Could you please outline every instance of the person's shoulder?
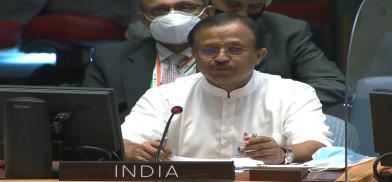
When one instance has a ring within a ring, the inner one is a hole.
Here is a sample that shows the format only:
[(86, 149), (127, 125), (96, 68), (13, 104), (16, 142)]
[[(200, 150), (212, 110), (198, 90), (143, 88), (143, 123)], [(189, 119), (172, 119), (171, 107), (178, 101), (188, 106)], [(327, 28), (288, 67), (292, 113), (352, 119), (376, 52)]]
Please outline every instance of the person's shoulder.
[(106, 51), (117, 51), (115, 52), (122, 51), (132, 52), (134, 51), (141, 48), (141, 47), (151, 45), (151, 46), (155, 45), (155, 41), (151, 38), (142, 38), (138, 39), (133, 39), (119, 42), (103, 44), (99, 45), (95, 47), (95, 50)]
[(188, 75), (190, 76), (181, 77), (177, 78), (174, 83), (181, 84), (192, 83), (201, 79), (202, 77), (203, 79), (203, 74), (199, 73), (195, 73), (197, 74)]
[(190, 88), (203, 78), (203, 75), (200, 73), (196, 73), (188, 76), (178, 78), (173, 82), (156, 87), (152, 88), (155, 90), (159, 92), (171, 92), (174, 90), (178, 90)]
[(172, 82), (158, 87), (162, 87), (160, 89), (172, 90), (173, 89), (181, 89), (179, 88), (185, 89), (190, 88), (203, 78), (203, 75), (200, 73), (196, 73), (188, 76), (182, 77), (177, 78), (174, 82)]
[(278, 91), (282, 91), (287, 93), (291, 92), (295, 92), (299, 90), (313, 90), (315, 89), (311, 86), (305, 83), (291, 79), (287, 78), (283, 78), (279, 75), (275, 75), (266, 73), (259, 73), (262, 83), (269, 87), (270, 89)]
[(301, 32), (305, 29), (308, 29), (310, 26), (306, 21), (293, 18), (280, 14), (272, 12), (264, 12), (262, 17), (258, 20), (260, 26), (261, 26), (268, 32), (274, 35), (284, 36), (290, 36), (299, 32)]
[(266, 10), (263, 14), (262, 18), (266, 21), (272, 21), (277, 23), (281, 23), (298, 24), (306, 24), (306, 21), (294, 18), (281, 14), (273, 12), (267, 11)]
[(194, 88), (194, 87), (203, 77), (204, 76), (200, 73), (196, 73), (189, 76), (182, 77), (178, 78), (173, 82), (155, 87), (150, 88), (146, 93), (148, 95), (153, 95), (158, 96), (164, 99), (178, 96), (182, 94), (186, 94), (187, 93)]
[(115, 63), (120, 63), (126, 60), (128, 60), (127, 57), (138, 51), (142, 49), (145, 50), (152, 50), (149, 52), (154, 52), (155, 48), (155, 42), (154, 40), (149, 38), (144, 38), (146, 39), (137, 39), (114, 43), (100, 44), (102, 45), (96, 46), (93, 50), (93, 58), (95, 63), (98, 64), (108, 64), (115, 65)]

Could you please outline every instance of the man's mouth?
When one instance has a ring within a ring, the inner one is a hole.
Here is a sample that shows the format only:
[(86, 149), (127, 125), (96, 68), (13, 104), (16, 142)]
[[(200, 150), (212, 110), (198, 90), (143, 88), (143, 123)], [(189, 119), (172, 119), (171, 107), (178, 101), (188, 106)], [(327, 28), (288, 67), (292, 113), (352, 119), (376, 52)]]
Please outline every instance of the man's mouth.
[(216, 66), (211, 68), (214, 70), (221, 71), (231, 70), (233, 68), (226, 66)]

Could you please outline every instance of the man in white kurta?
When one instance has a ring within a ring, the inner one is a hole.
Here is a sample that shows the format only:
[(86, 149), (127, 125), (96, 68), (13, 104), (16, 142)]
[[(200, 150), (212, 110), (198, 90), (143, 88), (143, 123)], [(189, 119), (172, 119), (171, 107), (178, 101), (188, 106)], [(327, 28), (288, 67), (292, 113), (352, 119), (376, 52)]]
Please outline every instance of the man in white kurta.
[(273, 137), (282, 146), (299, 143), (309, 140), (319, 141), (325, 145), (330, 146), (328, 127), (324, 124), (325, 116), (321, 111), (321, 105), (313, 88), (306, 84), (288, 79), (283, 79), (279, 76), (264, 74), (253, 70), (252, 78), (244, 87), (234, 90), (228, 95), (226, 91), (209, 84), (201, 73), (178, 79), (173, 83), (148, 90), (144, 96), (140, 99), (126, 118), (122, 128), (123, 138), (138, 143), (143, 143), (149, 140), (160, 140), (172, 107), (180, 105), (184, 109), (182, 113), (174, 116), (169, 129), (167, 144), (173, 151), (174, 155), (205, 158), (230, 158), (234, 156), (245, 132), (248, 133)]
[[(230, 158), (235, 157), (239, 149), (245, 156), (271, 164), (277, 164), (291, 162), (288, 158), (288, 154), (293, 154), (293, 162), (303, 162), (310, 159), (313, 152), (323, 146), (330, 146), (329, 131), (324, 122), (326, 117), (321, 110), (321, 104), (317, 97), (314, 89), (307, 84), (252, 70), (254, 66), (260, 63), (266, 54), (266, 50), (260, 42), (261, 32), (252, 21), (232, 14), (220, 14), (201, 21), (190, 33), (188, 39), (192, 47), (199, 73), (187, 77), (179, 78), (175, 82), (150, 89), (141, 97), (123, 123), (122, 130), (127, 160), (151, 160), (157, 149), (157, 141), (161, 139), (165, 126), (170, 115), (172, 107), (179, 106), (183, 107), (183, 112), (174, 116), (168, 131), (166, 144), (163, 153), (165, 158), (172, 154), (180, 156), (203, 158)], [(257, 137), (244, 136), (244, 133), (257, 135)]]

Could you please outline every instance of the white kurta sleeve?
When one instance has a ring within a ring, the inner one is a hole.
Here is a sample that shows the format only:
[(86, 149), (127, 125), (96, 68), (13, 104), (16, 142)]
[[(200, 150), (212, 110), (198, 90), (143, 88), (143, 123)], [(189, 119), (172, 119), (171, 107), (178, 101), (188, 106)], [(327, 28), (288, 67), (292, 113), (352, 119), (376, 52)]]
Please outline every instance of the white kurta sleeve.
[(166, 117), (168, 109), (165, 103), (165, 97), (155, 88), (149, 90), (140, 98), (136, 104), (132, 109), (129, 115), (126, 116), (125, 121), (121, 126), (122, 133), (123, 139), (127, 139), (133, 142), (138, 143), (143, 143), (150, 140), (160, 140), (164, 129), (167, 118)]
[(333, 134), (329, 131), (329, 127), (325, 124), (326, 116), (322, 113), (321, 104), (318, 98), (314, 89), (310, 86), (302, 83), (296, 82), (292, 82), (294, 89), (290, 96), (286, 98), (286, 102), (290, 104), (286, 106), (287, 111), (285, 115), (285, 120), (283, 124), (283, 132), (287, 140), (286, 144), (296, 144), (310, 140), (317, 141), (327, 146), (331, 146), (331, 139), (329, 138)]

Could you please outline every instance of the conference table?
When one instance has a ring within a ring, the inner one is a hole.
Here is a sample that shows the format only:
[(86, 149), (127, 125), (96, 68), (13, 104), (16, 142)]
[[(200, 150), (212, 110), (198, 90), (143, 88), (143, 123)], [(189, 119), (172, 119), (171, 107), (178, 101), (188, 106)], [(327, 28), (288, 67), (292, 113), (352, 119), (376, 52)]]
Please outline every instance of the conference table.
[[(373, 159), (371, 161), (354, 166), (350, 167), (348, 170), (348, 181), (357, 182), (376, 182), (373, 176), (372, 166), (373, 164)], [(310, 181), (315, 182), (324, 182), (345, 181), (345, 170), (335, 170), (333, 171), (329, 171), (311, 172), (306, 175), (301, 181), (310, 182)], [(0, 160), (0, 178), (1, 182), (6, 181), (13, 181), (18, 182), (18, 181), (51, 182), (59, 181), (59, 179), (5, 179), (4, 176), (5, 172), (4, 171), (4, 162)], [(235, 181), (262, 181), (260, 180), (254, 180), (250, 179), (250, 170), (243, 170), (245, 171), (235, 173)], [(283, 176), (285, 175), (285, 171), (281, 171), (281, 175)], [(286, 181), (292, 181), (291, 179)], [(56, 166), (56, 163), (53, 165)], [(57, 166), (58, 168), (58, 163)]]
[[(370, 161), (354, 166), (350, 167), (348, 170), (348, 181), (353, 182), (377, 182), (377, 181), (373, 176), (373, 168), (372, 170), (374, 160), (370, 160)], [(328, 170), (324, 170), (326, 171), (315, 172), (311, 172), (306, 175), (301, 181), (308, 182), (341, 182), (345, 181), (345, 171), (343, 170), (334, 170), (330, 171)], [(249, 171), (246, 171), (242, 173), (236, 173), (236, 177), (235, 181), (253, 181), (255, 180), (250, 180), (249, 175)], [(283, 171), (281, 175), (286, 175)]]

